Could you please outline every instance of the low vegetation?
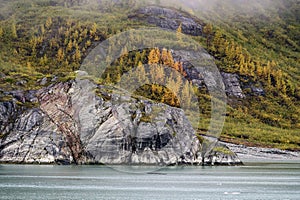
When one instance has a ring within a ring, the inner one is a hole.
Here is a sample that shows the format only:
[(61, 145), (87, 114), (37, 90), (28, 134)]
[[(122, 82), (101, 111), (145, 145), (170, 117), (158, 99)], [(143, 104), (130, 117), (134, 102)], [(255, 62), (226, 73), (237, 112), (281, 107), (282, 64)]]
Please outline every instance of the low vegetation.
[[(192, 38), (200, 44), (212, 55), (216, 58), (216, 64), (222, 71), (238, 74), (243, 85), (254, 84), (264, 89), (266, 95), (262, 96), (253, 95), (249, 89), (245, 88), (244, 93), (248, 96), (244, 99), (232, 98), (228, 107), (226, 121), (221, 138), (227, 141), (250, 145), (276, 147), (283, 149), (300, 150), (300, 72), (299, 43), (300, 27), (297, 1), (292, 1), (275, 0), (277, 4), (259, 12), (259, 18), (249, 12), (232, 12), (235, 8), (231, 8), (220, 10), (223, 6), (217, 6), (200, 12), (196, 9), (192, 10), (183, 6), (178, 8), (198, 16), (206, 22), (202, 36)], [(96, 1), (87, 1), (36, 0), (32, 1), (25, 0), (21, 1), (4, 1), (0, 3), (0, 92), (2, 101), (9, 100), (11, 96), (5, 96), (2, 92), (14, 90), (29, 90), (41, 88), (40, 81), (43, 77), (53, 78), (58, 77), (57, 81), (63, 81), (74, 78), (74, 71), (78, 70), (83, 60), (96, 45), (100, 42), (115, 34), (132, 28), (150, 26), (142, 22), (128, 19), (128, 15), (142, 2), (130, 1), (104, 1), (100, 4)], [(123, 51), (123, 56), (116, 60), (100, 79), (98, 83), (115, 83), (119, 81), (122, 74), (129, 72), (132, 68), (138, 68), (141, 80), (153, 73), (144, 69), (143, 64), (166, 65), (174, 69), (179, 73), (186, 76), (181, 63), (174, 61), (169, 49), (160, 49), (156, 48), (132, 52)], [(175, 78), (178, 82), (169, 81), (168, 87), (164, 87), (158, 84), (149, 84), (139, 88), (134, 95), (141, 95), (159, 102), (163, 102), (179, 108), (181, 99), (191, 98), (191, 93), (196, 91), (189, 82), (183, 83)], [(210, 98), (206, 90), (197, 92), (201, 108), (201, 121), (199, 125), (199, 133), (205, 133), (209, 124), (210, 116)], [(246, 5), (240, 8), (236, 5), (236, 10), (240, 9), (249, 10)], [(164, 79), (164, 71), (161, 69), (159, 78)], [(176, 95), (167, 88), (171, 88), (181, 95)], [(193, 109), (193, 105), (185, 105)], [(224, 9), (229, 5), (223, 4)], [(281, 9), (276, 9), (279, 4)]]

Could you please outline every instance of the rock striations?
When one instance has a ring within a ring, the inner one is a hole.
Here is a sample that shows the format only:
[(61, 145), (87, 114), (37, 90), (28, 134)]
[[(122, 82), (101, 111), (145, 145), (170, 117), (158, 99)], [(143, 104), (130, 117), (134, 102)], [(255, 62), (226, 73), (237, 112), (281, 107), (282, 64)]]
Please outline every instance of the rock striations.
[[(181, 109), (176, 108), (146, 100), (138, 99), (128, 96), (122, 90), (115, 93), (109, 93), (106, 87), (92, 84), (88, 81), (71, 81), (63, 83), (57, 83), (35, 92), (34, 98), (38, 98), (39, 106), (35, 108), (27, 108), (20, 106), (17, 100), (0, 103), (0, 127), (2, 132), (0, 142), (0, 163), (52, 163), (69, 164), (73, 163), (82, 164), (141, 164), (164, 165), (187, 164), (201, 164), (201, 145), (195, 135), (192, 127)], [(87, 92), (87, 88), (98, 91), (97, 95)], [(239, 159), (235, 158), (231, 163), (238, 163)]]
[(82, 93), (81, 86), (75, 82), (59, 83), (36, 92), (40, 104), (39, 108), (25, 110), (13, 101), (0, 103), (1, 126), (2, 136), (0, 142), (0, 161), (15, 163), (99, 163), (120, 164), (125, 163), (148, 164), (173, 164), (181, 162), (187, 162), (192, 163), (196, 161), (199, 144), (181, 110), (165, 106), (164, 112), (152, 119), (151, 113), (154, 112), (155, 106), (162, 109), (163, 105), (156, 105), (150, 102), (138, 101), (132, 98), (123, 96), (128, 102), (111, 103), (117, 96), (110, 94), (111, 100), (107, 101), (95, 95), (91, 105)]

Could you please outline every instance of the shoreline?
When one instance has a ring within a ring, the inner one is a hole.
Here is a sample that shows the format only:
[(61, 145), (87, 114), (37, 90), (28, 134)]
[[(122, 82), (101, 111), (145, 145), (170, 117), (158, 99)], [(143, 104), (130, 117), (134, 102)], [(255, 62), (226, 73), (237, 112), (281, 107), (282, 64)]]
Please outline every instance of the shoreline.
[[(218, 144), (226, 146), (229, 150), (233, 152), (242, 163), (253, 162), (253, 161), (258, 162), (263, 162), (284, 161), (288, 162), (299, 161), (300, 163), (300, 151), (283, 150), (275, 148), (260, 147), (246, 146), (246, 145), (230, 143), (222, 141), (219, 141)], [(52, 162), (38, 163), (8, 162), (0, 162), (0, 165), (11, 165), (9, 164), (16, 165), (67, 165), (72, 166), (70, 165), (77, 165), (74, 163), (65, 164)], [(213, 166), (240, 165), (236, 163), (220, 163), (216, 162), (215, 164), (211, 164), (205, 163), (205, 165)], [(99, 165), (106, 166), (102, 163), (87, 163), (78, 165), (77, 166)], [(154, 165), (136, 165), (139, 166), (156, 166)], [(181, 166), (186, 165), (181, 163), (177, 166)], [(173, 166), (172, 164), (168, 166)]]
[(227, 146), (231, 151), (235, 153), (242, 162), (244, 162), (248, 160), (271, 161), (281, 160), (286, 161), (296, 161), (296, 160), (300, 161), (300, 152), (298, 151), (283, 150), (275, 148), (255, 147), (250, 147), (243, 145), (241, 145), (219, 141), (219, 143)]

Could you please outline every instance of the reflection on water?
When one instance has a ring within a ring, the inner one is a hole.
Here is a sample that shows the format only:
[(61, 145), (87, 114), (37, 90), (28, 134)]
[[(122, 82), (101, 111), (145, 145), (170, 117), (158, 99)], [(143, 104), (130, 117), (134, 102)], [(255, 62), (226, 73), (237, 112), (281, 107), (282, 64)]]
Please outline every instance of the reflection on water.
[[(0, 199), (126, 199), (130, 200), (139, 199), (202, 199), (261, 199), (300, 199), (300, 162), (294, 161), (293, 162), (261, 163), (248, 163), (244, 166), (232, 167), (203, 167), (199, 166), (187, 167), (170, 167), (147, 173), (123, 173), (120, 171), (128, 171), (128, 166), (120, 166), (112, 168), (104, 166), (44, 166), (22, 165), (0, 165)], [(138, 171), (151, 171), (151, 167), (134, 167)]]

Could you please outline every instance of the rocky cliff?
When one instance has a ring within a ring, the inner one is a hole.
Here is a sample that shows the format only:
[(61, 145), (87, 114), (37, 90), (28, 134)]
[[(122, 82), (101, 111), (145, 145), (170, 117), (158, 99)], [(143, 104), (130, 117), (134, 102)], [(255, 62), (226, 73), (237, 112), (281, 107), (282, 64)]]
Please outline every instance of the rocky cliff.
[[(119, 164), (123, 163), (150, 164), (186, 162), (194, 162), (198, 146), (197, 141), (189, 127), (183, 125), (188, 123), (180, 110), (167, 107), (163, 116), (158, 116), (157, 122), (150, 123), (145, 118), (151, 114), (154, 104), (148, 102), (138, 101), (129, 97), (125, 97), (129, 102), (112, 105), (111, 101), (106, 101), (102, 98), (97, 96), (91, 97), (96, 99), (91, 103), (82, 93), (80, 86), (75, 82), (55, 84), (36, 92), (36, 96), (40, 104), (38, 108), (24, 110), (13, 101), (1, 103), (1, 128), (2, 132), (0, 160), (4, 162), (33, 163), (52, 163), (56, 162), (69, 163), (102, 163)], [(110, 95), (111, 100), (119, 97)]]
[[(23, 92), (23, 96), (19, 93), (10, 101), (0, 103), (0, 126), (1, 130), (0, 149), (0, 162), (5, 163), (57, 163), (68, 164), (72, 163), (83, 164), (99, 163), (104, 164), (148, 164), (163, 165), (186, 164), (201, 164), (201, 145), (195, 135), (192, 127), (181, 109), (170, 107), (166, 105), (152, 102), (148, 100), (137, 99), (126, 95), (123, 90), (116, 93), (110, 93), (106, 87), (95, 85), (87, 81), (70, 81), (63, 83), (56, 83), (37, 91)], [(214, 156), (222, 162), (238, 163), (240, 161), (235, 157), (230, 156)], [(25, 106), (26, 102), (33, 102), (38, 100), (39, 106), (31, 108)], [(97, 91), (97, 95), (87, 92), (88, 88)], [(21, 104), (17, 98), (23, 99), (25, 104)], [(208, 159), (209, 163), (212, 153)]]

